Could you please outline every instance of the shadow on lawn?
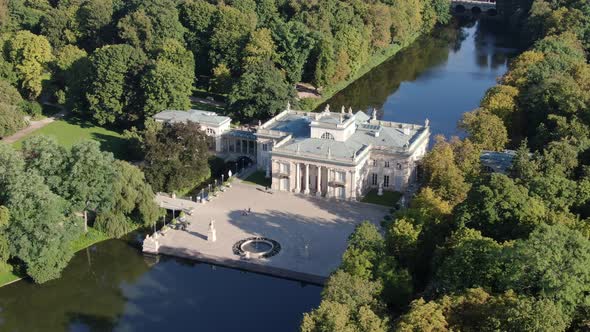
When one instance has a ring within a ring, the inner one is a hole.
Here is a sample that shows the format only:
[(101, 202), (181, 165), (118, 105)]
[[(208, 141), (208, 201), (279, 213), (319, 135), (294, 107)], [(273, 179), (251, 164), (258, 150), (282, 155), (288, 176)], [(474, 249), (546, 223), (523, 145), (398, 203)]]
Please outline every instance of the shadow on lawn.
[(92, 122), (77, 115), (69, 115), (63, 118), (63, 120), (67, 123), (78, 126), (82, 128), (88, 128), (95, 127), (96, 125), (92, 123)]
[(103, 151), (107, 151), (113, 153), (114, 157), (118, 159), (125, 160), (129, 160), (130, 156), (133, 156), (129, 152), (127, 148), (127, 140), (123, 138), (99, 133), (93, 133), (92, 135), (93, 139), (99, 142), (100, 146)]

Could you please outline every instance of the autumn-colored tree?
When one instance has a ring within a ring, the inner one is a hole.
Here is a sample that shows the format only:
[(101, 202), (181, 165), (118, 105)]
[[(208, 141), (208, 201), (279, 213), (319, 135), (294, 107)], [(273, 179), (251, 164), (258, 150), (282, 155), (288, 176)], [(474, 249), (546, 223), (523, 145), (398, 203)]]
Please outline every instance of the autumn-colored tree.
[(42, 82), (49, 77), (48, 64), (53, 58), (51, 46), (45, 37), (34, 34), (28, 31), (18, 31), (12, 36), (6, 39), (4, 46), (6, 60), (13, 64), (19, 81), (19, 87), (23, 95), (32, 100), (38, 97), (42, 91)]
[(459, 127), (467, 131), (471, 140), (485, 150), (498, 151), (503, 150), (508, 142), (508, 132), (501, 118), (484, 109), (479, 109), (472, 112), (464, 113), (459, 125)]

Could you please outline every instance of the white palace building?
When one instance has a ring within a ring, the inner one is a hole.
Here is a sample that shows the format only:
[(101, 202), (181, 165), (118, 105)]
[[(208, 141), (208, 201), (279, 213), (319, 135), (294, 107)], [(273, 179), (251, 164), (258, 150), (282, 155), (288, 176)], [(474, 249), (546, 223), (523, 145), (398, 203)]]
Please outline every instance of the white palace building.
[(260, 123), (256, 130), (239, 130), (230, 128), (231, 118), (214, 113), (196, 110), (184, 111), (165, 111), (154, 115), (156, 121), (167, 122), (190, 121), (199, 123), (208, 135), (215, 138), (215, 153), (226, 159), (249, 158), (272, 179), (272, 189), (323, 197), (354, 200), (359, 199), (371, 189), (403, 191), (417, 179), (417, 162), (426, 154), (430, 133), (429, 123), (427, 119), (424, 125), (409, 124), (378, 120), (374, 111), (371, 117), (360, 111), (353, 114), (352, 109), (332, 113), (327, 105), (325, 111), (317, 113), (292, 110), (288, 104), (287, 109), (265, 123)]

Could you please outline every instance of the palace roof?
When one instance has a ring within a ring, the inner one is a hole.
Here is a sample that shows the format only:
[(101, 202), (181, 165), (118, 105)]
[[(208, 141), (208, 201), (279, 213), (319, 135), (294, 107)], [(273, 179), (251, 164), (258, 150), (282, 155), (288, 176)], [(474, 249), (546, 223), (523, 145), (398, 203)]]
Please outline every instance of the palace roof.
[(231, 121), (230, 117), (218, 115), (216, 112), (211, 112), (191, 109), (187, 111), (177, 110), (168, 110), (160, 112), (153, 116), (154, 120), (165, 122), (169, 122), (173, 123), (190, 121), (202, 124), (217, 126), (221, 125), (226, 122)]
[[(371, 119), (368, 115), (361, 111), (354, 114), (333, 112), (311, 113), (295, 111), (287, 111), (268, 122), (262, 127), (264, 134), (271, 134), (275, 132), (281, 132), (286, 139), (273, 148), (273, 153), (280, 153), (325, 159), (334, 159), (353, 160), (369, 147), (391, 153), (405, 153), (413, 150), (415, 142), (420, 141), (429, 135), (429, 126), (400, 123)], [(333, 125), (345, 122), (350, 119), (355, 122), (354, 133), (344, 141), (340, 141), (310, 137), (310, 125), (318, 123)]]

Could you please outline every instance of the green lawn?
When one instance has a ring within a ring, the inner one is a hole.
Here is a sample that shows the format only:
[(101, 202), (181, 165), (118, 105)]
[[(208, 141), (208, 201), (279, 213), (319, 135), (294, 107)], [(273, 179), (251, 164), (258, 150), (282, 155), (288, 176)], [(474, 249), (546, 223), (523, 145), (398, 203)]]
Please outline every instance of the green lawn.
[[(102, 150), (111, 152), (119, 159), (126, 159), (127, 152), (126, 145), (127, 141), (123, 137), (121, 133), (99, 127), (87, 121), (81, 120), (74, 117), (69, 117), (62, 120), (58, 120), (32, 133), (28, 137), (34, 135), (43, 135), (52, 136), (56, 138), (60, 144), (67, 148), (71, 147), (75, 143), (85, 139), (95, 140), (99, 142)], [(26, 137), (14, 143), (15, 148), (20, 148), (21, 143)]]
[(266, 178), (265, 173), (264, 171), (256, 171), (244, 180), (245, 183), (249, 183), (262, 186), (266, 186), (270, 187), (271, 185), (271, 180), (270, 178)]
[(0, 287), (18, 280), (22, 278), (13, 273), (12, 268), (9, 264), (5, 267), (0, 267)]
[(361, 202), (376, 204), (385, 206), (392, 207), (398, 202), (402, 195), (401, 193), (394, 191), (384, 191), (382, 196), (377, 195), (378, 190), (374, 189), (365, 195)]

